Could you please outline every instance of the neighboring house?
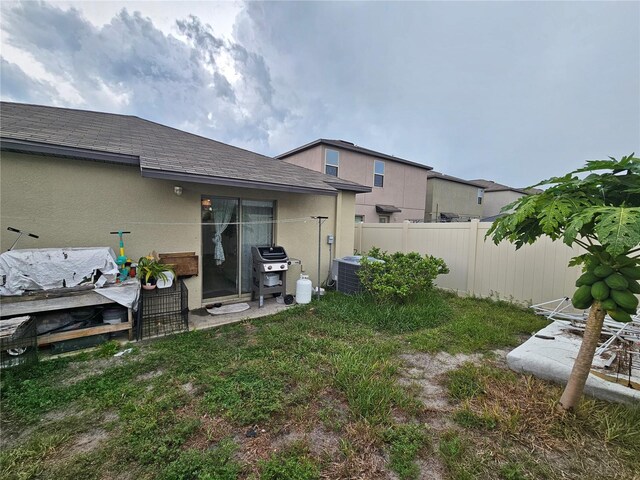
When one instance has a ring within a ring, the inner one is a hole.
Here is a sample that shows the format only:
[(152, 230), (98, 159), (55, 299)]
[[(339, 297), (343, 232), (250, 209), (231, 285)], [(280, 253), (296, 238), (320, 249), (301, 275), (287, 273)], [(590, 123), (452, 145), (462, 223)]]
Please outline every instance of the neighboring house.
[[(134, 259), (152, 252), (195, 252), (199, 257), (199, 275), (185, 280), (190, 291), (189, 308), (198, 308), (212, 299), (246, 298), (251, 284), (251, 245), (281, 244), (290, 256), (301, 260), (306, 272), (316, 279), (318, 224), (310, 216), (327, 216), (322, 233), (335, 236), (334, 253), (339, 257), (351, 254), (354, 240), (355, 193), (369, 192), (372, 188), (316, 172), (242, 149), (132, 116), (2, 102), (0, 106), (0, 190), (2, 232), (1, 249), (9, 248), (15, 236), (6, 232), (8, 226), (35, 233), (39, 239), (23, 237), (18, 248), (117, 246), (117, 238), (108, 232), (119, 230), (132, 231), (125, 238), (126, 253)], [(327, 245), (323, 241), (321, 274), (324, 279), (330, 267)], [(288, 278), (289, 291), (293, 291), (299, 270), (291, 269)]]
[(472, 219), (481, 219), (483, 212), (483, 197), (484, 187), (480, 184), (469, 181), (434, 171), (427, 172), (428, 179), (426, 193), (426, 200), (424, 222), (460, 222)]
[(493, 221), (500, 213), (503, 207), (524, 196), (540, 193), (540, 189), (524, 189), (511, 187), (487, 180), (481, 179), (475, 179), (470, 181), (484, 187), (484, 201), (483, 220), (488, 221)]
[(349, 142), (338, 140), (319, 139), (275, 157), (290, 163), (370, 187), (372, 192), (357, 194), (356, 199), (355, 222), (379, 223), (401, 222), (406, 220), (419, 222), (423, 221), (427, 186), (427, 174), (431, 167), (361, 147)]

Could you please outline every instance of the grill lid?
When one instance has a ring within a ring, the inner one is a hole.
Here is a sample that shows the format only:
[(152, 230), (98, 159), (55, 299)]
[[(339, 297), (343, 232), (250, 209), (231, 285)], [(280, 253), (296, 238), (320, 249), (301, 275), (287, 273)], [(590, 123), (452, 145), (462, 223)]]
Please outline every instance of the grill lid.
[(255, 260), (262, 262), (266, 262), (287, 261), (288, 257), (283, 247), (279, 246), (253, 246), (252, 249), (253, 256)]

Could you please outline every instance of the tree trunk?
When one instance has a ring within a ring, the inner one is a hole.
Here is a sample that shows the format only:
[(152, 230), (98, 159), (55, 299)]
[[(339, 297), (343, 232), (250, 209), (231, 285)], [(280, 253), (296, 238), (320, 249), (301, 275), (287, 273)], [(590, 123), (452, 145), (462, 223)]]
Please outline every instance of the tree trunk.
[(562, 410), (569, 411), (574, 410), (577, 406), (583, 393), (584, 387), (590, 371), (594, 355), (599, 342), (602, 328), (606, 312), (602, 309), (600, 301), (594, 301), (590, 309), (582, 342), (567, 384), (558, 404)]

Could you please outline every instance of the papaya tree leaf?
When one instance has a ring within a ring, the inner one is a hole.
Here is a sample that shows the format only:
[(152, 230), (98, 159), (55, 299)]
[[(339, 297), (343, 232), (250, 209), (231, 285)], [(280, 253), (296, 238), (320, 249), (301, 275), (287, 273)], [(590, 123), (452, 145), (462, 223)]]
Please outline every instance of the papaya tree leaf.
[(585, 226), (593, 222), (594, 218), (598, 213), (601, 207), (590, 207), (584, 209), (572, 217), (566, 226), (563, 236), (564, 243), (571, 246), (579, 235), (582, 234)]
[(591, 254), (587, 253), (571, 258), (568, 265), (569, 267), (578, 266), (586, 263), (587, 261), (591, 256)]
[(594, 229), (599, 241), (612, 256), (617, 256), (640, 244), (640, 207), (622, 207), (601, 207), (597, 208)]
[(564, 195), (550, 198), (538, 214), (538, 218), (543, 232), (552, 238), (556, 238), (561, 234), (570, 218), (580, 212), (584, 204), (579, 197)]

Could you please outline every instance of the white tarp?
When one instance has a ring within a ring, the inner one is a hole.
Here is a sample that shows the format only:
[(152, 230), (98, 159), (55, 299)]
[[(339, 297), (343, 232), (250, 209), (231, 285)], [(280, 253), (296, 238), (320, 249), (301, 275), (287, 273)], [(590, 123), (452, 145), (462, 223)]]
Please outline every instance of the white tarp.
[(91, 278), (95, 271), (100, 271), (106, 278), (108, 283), (114, 283), (118, 272), (118, 267), (115, 261), (115, 255), (112, 249), (108, 247), (96, 247), (92, 248), (56, 248), (13, 250), (0, 254), (0, 295), (20, 295), (26, 290), (47, 290), (56, 288), (73, 287)]
[(123, 306), (137, 310), (137, 306), (140, 292), (140, 282), (136, 279), (129, 279), (122, 283), (109, 285), (102, 288), (97, 288), (93, 291)]

